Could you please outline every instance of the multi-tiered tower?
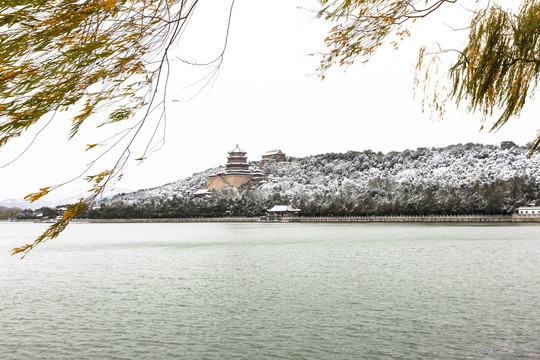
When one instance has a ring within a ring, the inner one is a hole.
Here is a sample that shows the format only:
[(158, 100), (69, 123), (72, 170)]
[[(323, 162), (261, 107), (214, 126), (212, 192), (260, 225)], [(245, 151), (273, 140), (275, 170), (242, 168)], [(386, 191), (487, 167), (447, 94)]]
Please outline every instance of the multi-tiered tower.
[(209, 191), (219, 191), (223, 188), (229, 186), (237, 189), (240, 186), (257, 177), (261, 178), (262, 174), (258, 172), (254, 172), (250, 171), (245, 150), (240, 149), (237, 144), (234, 149), (228, 152), (227, 162), (225, 167), (225, 171), (208, 177), (206, 183), (206, 189)]
[(228, 174), (232, 174), (239, 173), (243, 174), (245, 173), (249, 173), (249, 166), (247, 161), (246, 152), (239, 148), (237, 143), (236, 148), (228, 152), (229, 156), (227, 157), (227, 161), (225, 173)]

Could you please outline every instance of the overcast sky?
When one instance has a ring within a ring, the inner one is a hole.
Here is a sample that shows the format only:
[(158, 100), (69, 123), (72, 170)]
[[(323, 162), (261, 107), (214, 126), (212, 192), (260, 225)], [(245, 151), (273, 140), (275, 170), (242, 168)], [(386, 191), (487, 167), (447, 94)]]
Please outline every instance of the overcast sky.
[[(318, 59), (308, 54), (324, 51), (323, 41), (327, 34), (328, 24), (313, 18), (313, 14), (305, 9), (316, 9), (316, 2), (283, 0), (236, 0), (227, 49), (218, 77), (212, 86), (190, 101), (184, 102), (189, 96), (184, 92), (179, 92), (189, 81), (190, 76), (180, 64), (175, 65), (171, 77), (171, 99), (181, 100), (169, 104), (166, 145), (140, 166), (131, 165), (118, 187), (133, 190), (158, 186), (225, 163), (227, 154), (237, 144), (246, 151), (249, 160), (258, 160), (267, 150), (280, 149), (290, 155), (299, 157), (321, 153), (372, 150), (384, 152), (471, 142), (493, 144), (509, 139), (522, 145), (532, 140), (537, 129), (538, 102), (530, 102), (520, 119), (513, 119), (498, 133), (480, 132), (479, 117), (450, 105), (444, 121), (432, 120), (429, 114), (422, 114), (420, 99), (413, 100), (413, 69), (420, 45), (438, 42), (445, 47), (462, 46), (466, 34), (451, 30), (465, 25), (467, 14), (466, 6), (474, 6), (475, 0), (447, 5), (427, 21), (416, 23), (410, 39), (405, 40), (398, 51), (382, 47), (368, 64), (333, 69), (322, 82), (316, 75)], [(93, 143), (91, 126), (87, 126), (88, 136), (83, 134), (67, 142), (69, 123), (61, 118), (43, 132), (27, 153), (10, 166), (0, 169), (0, 199), (19, 198), (42, 187), (60, 183), (78, 175), (89, 156), (83, 152), (87, 143)], [(206, 0), (201, 2), (181, 50), (183, 57), (203, 61), (218, 53), (226, 22), (227, 9), (219, 6), (224, 0)], [(8, 146), (0, 155), (0, 166), (10, 161), (32, 138), (22, 137)], [(85, 191), (83, 182), (74, 182), (50, 198), (60, 199)]]

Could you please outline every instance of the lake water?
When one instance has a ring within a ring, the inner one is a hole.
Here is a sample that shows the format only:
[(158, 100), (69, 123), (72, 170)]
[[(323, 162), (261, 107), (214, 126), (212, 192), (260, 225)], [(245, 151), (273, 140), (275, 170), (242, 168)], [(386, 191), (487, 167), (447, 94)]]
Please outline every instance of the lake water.
[(44, 229), (44, 224), (0, 223), (0, 359), (540, 359), (540, 225), (336, 224), (72, 224), (60, 238), (36, 247), (23, 261), (9, 256), (9, 249), (31, 241)]

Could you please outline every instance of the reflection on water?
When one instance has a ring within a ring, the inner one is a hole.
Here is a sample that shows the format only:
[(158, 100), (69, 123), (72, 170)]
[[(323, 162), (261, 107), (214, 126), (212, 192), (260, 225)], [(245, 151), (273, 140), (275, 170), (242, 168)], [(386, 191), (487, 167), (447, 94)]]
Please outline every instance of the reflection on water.
[(133, 358), (270, 359), (540, 359), (540, 225), (505, 226), (355, 224), (73, 224), (61, 238), (40, 246), (22, 261), (9, 257), (9, 249), (30, 240), (44, 228), (36, 224), (0, 223), (0, 358), (14, 359)]

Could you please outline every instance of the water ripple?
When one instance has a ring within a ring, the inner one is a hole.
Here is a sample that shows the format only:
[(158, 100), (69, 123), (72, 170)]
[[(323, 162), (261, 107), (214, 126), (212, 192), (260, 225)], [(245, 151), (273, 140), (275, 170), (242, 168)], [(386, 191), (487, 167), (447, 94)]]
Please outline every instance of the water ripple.
[[(0, 359), (178, 359), (540, 359), (540, 292), (540, 228), (531, 226), (457, 226), (370, 224), (325, 225), (261, 224), (155, 224), (81, 225), (69, 229), (67, 236), (46, 244), (22, 262), (3, 255), (0, 261)], [(37, 229), (31, 224), (0, 225), (0, 246), (7, 251), (23, 235), (31, 236)]]

